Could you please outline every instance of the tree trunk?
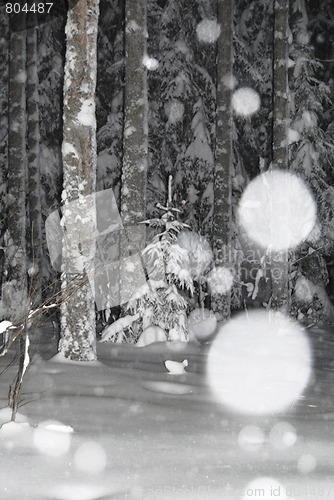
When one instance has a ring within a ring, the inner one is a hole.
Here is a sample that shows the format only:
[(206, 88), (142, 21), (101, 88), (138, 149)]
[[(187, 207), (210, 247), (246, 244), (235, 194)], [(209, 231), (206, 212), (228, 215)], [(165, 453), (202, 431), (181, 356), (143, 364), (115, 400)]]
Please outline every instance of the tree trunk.
[(27, 247), (29, 255), (29, 266), (28, 270), (29, 280), (29, 288), (32, 301), (36, 305), (40, 304), (42, 299), (42, 219), (41, 196), (41, 185), (40, 164), (39, 160), (40, 154), (39, 106), (38, 79), (37, 28), (32, 28), (27, 31), (27, 84), (26, 88), (27, 98), (27, 140), (28, 162), (28, 186), (27, 184), (28, 198), (29, 224), (27, 228)]
[[(148, 159), (148, 129), (147, 72), (143, 61), (146, 51), (147, 28), (146, 23), (146, 0), (127, 0), (125, 7), (126, 12), (125, 31), (125, 50), (126, 54), (124, 100), (124, 129), (121, 197), (121, 213), (122, 221), (125, 227), (125, 233), (121, 239), (121, 256), (124, 264), (124, 258), (136, 254), (144, 248), (146, 231), (144, 225), (139, 223), (145, 219), (146, 209), (146, 194)], [(120, 303), (126, 302), (138, 286), (142, 285), (141, 260), (134, 257), (135, 272), (129, 275), (127, 271), (129, 267), (125, 265), (121, 265), (121, 291)]]
[[(273, 168), (288, 169), (288, 70), (287, 66), (288, 58), (288, 32), (289, 0), (275, 0), (274, 5), (274, 40), (273, 65)], [(289, 310), (289, 273), (288, 250), (281, 251), (272, 251), (270, 256), (271, 262), (272, 295), (271, 304), (272, 308), (286, 312)]]
[(62, 199), (64, 204), (62, 222), (64, 234), (62, 261), (62, 272), (61, 337), (59, 350), (67, 358), (87, 361), (96, 359), (95, 311), (94, 288), (94, 264), (96, 241), (95, 187), (96, 179), (96, 139), (95, 98), (97, 56), (98, 0), (83, 0), (79, 2), (70, 2), (66, 30), (67, 39), (64, 90), (63, 139), (62, 153), (63, 157), (63, 188)]
[(7, 211), (6, 232), (4, 236), (5, 250), (5, 262), (6, 282), (3, 287), (3, 303), (5, 316), (13, 322), (22, 321), (28, 311), (26, 268), (27, 261), (26, 252), (26, 170), (27, 166), (26, 147), (26, 95), (25, 91), (26, 79), (26, 48), (25, 13), (13, 16), (10, 38), (8, 111), (9, 121), (8, 150), (7, 199), (6, 201)]
[(5, 6), (0, 7), (0, 30), (1, 34), (0, 53), (0, 320), (4, 317), (1, 300), (2, 296), (2, 285), (5, 280), (4, 271), (4, 262), (5, 258), (4, 245), (4, 237), (6, 225), (6, 196), (7, 184), (8, 162), (8, 96), (9, 88), (8, 83), (9, 49), (9, 22), (8, 18), (4, 13)]
[[(231, 90), (228, 85), (223, 84), (232, 76), (233, 68), (233, 47), (232, 43), (233, 29), (233, 5), (232, 0), (218, 0), (218, 22), (222, 28), (218, 41), (217, 68), (217, 105), (214, 185), (213, 241), (214, 267), (231, 267), (231, 222), (232, 218), (231, 191), (232, 151), (232, 123), (231, 100)], [(213, 295), (211, 305), (212, 311), (218, 315), (220, 320), (225, 320), (229, 318), (231, 305), (231, 295), (229, 291), (225, 294)]]

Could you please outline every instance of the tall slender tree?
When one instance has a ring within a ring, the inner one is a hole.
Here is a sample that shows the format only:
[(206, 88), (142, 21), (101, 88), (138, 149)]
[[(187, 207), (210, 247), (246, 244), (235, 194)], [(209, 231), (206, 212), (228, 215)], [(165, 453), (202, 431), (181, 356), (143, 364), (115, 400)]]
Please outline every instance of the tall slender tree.
[(96, 178), (96, 133), (95, 102), (98, 13), (98, 0), (83, 0), (79, 2), (70, 1), (66, 29), (66, 61), (65, 65), (63, 143), (62, 149), (64, 174), (62, 199), (64, 204), (62, 222), (64, 230), (62, 273), (61, 338), (59, 347), (60, 351), (65, 357), (75, 360), (92, 360), (96, 359), (94, 282), (94, 268), (96, 223), (94, 198)]
[[(27, 83), (26, 88), (27, 110), (27, 129), (28, 171), (27, 184), (28, 214), (27, 237), (27, 250), (29, 262), (28, 270), (30, 295), (34, 302), (38, 304), (42, 298), (42, 221), (41, 190), (40, 153), (39, 107), (38, 53), (37, 40), (37, 28), (32, 26), (27, 32)], [(37, 17), (36, 12), (31, 14)]]
[[(232, 53), (233, 49), (232, 39), (233, 29), (233, 0), (217, 0), (217, 15), (221, 30), (218, 40), (217, 69), (217, 104), (216, 127), (215, 165), (214, 180), (214, 203), (213, 226), (213, 248), (215, 267), (230, 267), (231, 247), (231, 230), (232, 214), (231, 191), (232, 159), (232, 124), (231, 101), (231, 88), (226, 82), (231, 81), (233, 69)], [(217, 294), (212, 297), (212, 310), (220, 315), (221, 319), (228, 319), (230, 315), (231, 298), (230, 291), (225, 294)]]
[[(9, 89), (8, 82), (9, 39), (9, 24), (8, 17), (4, 15), (5, 5), (0, 8), (0, 92), (0, 229), (0, 299), (2, 294), (2, 284), (4, 280), (4, 257), (5, 253), (4, 238), (6, 223), (6, 195), (7, 183), (8, 161), (8, 93)], [(3, 303), (0, 301), (0, 318), (2, 318), (4, 312), (2, 307)]]
[(8, 136), (8, 159), (7, 192), (6, 206), (7, 210), (6, 231), (4, 237), (6, 281), (3, 287), (2, 297), (5, 315), (13, 321), (21, 319), (25, 316), (28, 307), (27, 300), (27, 285), (26, 230), (27, 225), (26, 208), (26, 185), (27, 181), (26, 174), (27, 163), (26, 146), (26, 47), (25, 14), (21, 13), (13, 15), (10, 36), (9, 53), (8, 104), (9, 129)]
[[(273, 129), (272, 140), (272, 167), (280, 169), (287, 169), (289, 160), (288, 151), (288, 129), (289, 125), (288, 110), (288, 78), (289, 18), (289, 0), (274, 0), (274, 27), (273, 50), (273, 88), (272, 92), (273, 100), (273, 116), (272, 125)], [(273, 250), (270, 255), (271, 263), (271, 270), (272, 292), (271, 306), (275, 309), (287, 311), (289, 307), (289, 273), (288, 250), (277, 251)]]
[[(147, 70), (144, 62), (146, 54), (147, 37), (146, 6), (146, 0), (127, 0), (125, 4), (125, 56), (124, 115), (123, 156), (121, 186), (121, 213), (122, 221), (125, 227), (125, 233), (121, 239), (121, 254), (123, 258), (136, 253), (145, 245), (145, 229), (141, 222), (145, 219), (146, 207), (146, 195), (148, 160), (148, 111), (147, 88)], [(138, 273), (133, 273), (128, 281), (128, 269), (121, 265), (121, 292), (120, 302), (125, 303), (134, 288)]]

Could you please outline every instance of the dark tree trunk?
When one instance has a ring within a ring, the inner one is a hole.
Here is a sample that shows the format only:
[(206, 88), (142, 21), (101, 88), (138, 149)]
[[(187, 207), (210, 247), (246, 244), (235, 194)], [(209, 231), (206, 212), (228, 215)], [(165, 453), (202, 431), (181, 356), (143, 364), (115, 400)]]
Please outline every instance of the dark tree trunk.
[[(231, 267), (231, 224), (232, 216), (231, 193), (232, 153), (232, 124), (231, 101), (231, 90), (228, 85), (223, 84), (232, 76), (233, 68), (233, 48), (232, 44), (233, 28), (233, 0), (218, 0), (218, 22), (222, 28), (218, 41), (217, 68), (217, 99), (216, 134), (214, 185), (213, 241), (214, 263), (216, 267)], [(224, 320), (229, 319), (231, 306), (231, 295), (229, 291), (225, 294), (212, 295), (211, 309)]]

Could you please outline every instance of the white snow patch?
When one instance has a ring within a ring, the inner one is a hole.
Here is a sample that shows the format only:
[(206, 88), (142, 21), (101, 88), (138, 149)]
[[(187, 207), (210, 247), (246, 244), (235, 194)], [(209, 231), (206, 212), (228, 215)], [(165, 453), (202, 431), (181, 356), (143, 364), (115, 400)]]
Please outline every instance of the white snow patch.
[(189, 360), (185, 359), (181, 362), (179, 362), (171, 360), (165, 360), (164, 364), (169, 373), (175, 375), (180, 375), (186, 373), (185, 369), (188, 365), (188, 361)]
[(0, 429), (0, 438), (2, 439), (6, 439), (11, 438), (20, 434), (30, 429), (30, 426), (28, 422), (20, 422), (20, 423), (13, 421), (11, 421), (3, 424)]
[(3, 334), (8, 328), (12, 326), (12, 322), (5, 320), (0, 322), (0, 334)]
[(165, 342), (167, 339), (166, 333), (161, 327), (153, 325), (151, 325), (144, 329), (138, 341), (135, 345), (138, 347), (143, 347), (155, 342)]
[(77, 468), (81, 471), (91, 474), (98, 474), (102, 472), (106, 468), (107, 462), (107, 455), (103, 447), (99, 443), (92, 441), (87, 441), (80, 445), (80, 446), (76, 451), (74, 457), (74, 462)]
[(82, 366), (86, 365), (91, 367), (102, 366), (102, 365), (103, 364), (96, 360), (88, 361), (77, 361), (67, 358), (60, 352), (59, 352), (49, 360), (48, 359), (48, 363), (54, 363), (52, 362), (70, 364), (81, 366)]
[(159, 66), (159, 61), (156, 59), (152, 57), (151, 57), (147, 54), (145, 54), (143, 58), (143, 65), (149, 70), (156, 70)]
[(238, 213), (240, 222), (250, 238), (264, 248), (271, 248), (275, 250), (282, 250), (293, 248), (306, 239), (316, 223), (316, 205), (310, 192), (302, 180), (295, 175), (284, 171), (272, 170), (258, 176), (248, 185), (241, 198), (238, 209)]
[(167, 101), (164, 106), (165, 114), (167, 115), (168, 119), (169, 122), (174, 124), (182, 120), (184, 115), (184, 104), (180, 101), (176, 99), (172, 99), (174, 100)]
[(49, 493), (45, 493), (50, 500), (95, 500), (99, 498), (108, 498), (108, 493), (112, 499), (113, 494), (104, 487), (99, 486), (95, 484), (75, 483), (67, 482), (63, 484), (56, 484), (51, 487)]
[(136, 266), (134, 262), (132, 261), (126, 261), (124, 266), (126, 271), (131, 273), (135, 272), (136, 268)]
[(221, 32), (221, 28), (219, 24), (216, 19), (211, 19), (205, 18), (197, 25), (196, 30), (197, 37), (200, 42), (207, 43), (215, 43), (218, 39)]
[[(7, 407), (0, 409), (0, 424), (9, 422), (11, 421), (12, 413), (12, 409), (8, 407)], [(15, 419), (16, 423), (23, 423), (28, 421), (27, 417), (18, 412)]]
[[(51, 421), (47, 421), (39, 424), (37, 428), (34, 430), (33, 437), (33, 441), (34, 445), (39, 452), (45, 455), (56, 457), (58, 457), (65, 454), (69, 451), (71, 442), (71, 436), (70, 432), (64, 432), (62, 424)], [(60, 430), (56, 427), (59, 426), (63, 430)]]
[(33, 264), (28, 268), (27, 272), (29, 276), (34, 276), (38, 274), (39, 270), (39, 269), (38, 265), (34, 263), (35, 264)]
[(243, 87), (238, 89), (233, 93), (232, 98), (232, 107), (236, 113), (242, 116), (250, 116), (259, 110), (261, 102), (259, 94), (253, 89), (248, 87)]
[(81, 105), (81, 108), (77, 116), (77, 119), (80, 124), (85, 126), (89, 126), (95, 128), (96, 126), (95, 108), (95, 104), (94, 99), (84, 99)]
[(125, 137), (129, 137), (134, 133), (135, 133), (137, 129), (135, 129), (137, 128), (133, 126), (130, 126), (126, 127), (124, 131), (124, 135)]
[(207, 371), (208, 383), (216, 399), (236, 412), (248, 414), (268, 414), (278, 412), (290, 406), (301, 394), (308, 382), (311, 372), (311, 352), (308, 340), (300, 326), (279, 312), (257, 311), (240, 314), (223, 325), (213, 343), (209, 352), (207, 364)]
[(62, 423), (56, 420), (48, 420), (39, 424), (39, 427), (42, 428), (52, 431), (68, 433), (70, 433), (74, 432), (74, 430), (71, 426), (62, 424)]
[(290, 145), (296, 142), (298, 142), (301, 138), (299, 132), (293, 129), (289, 128), (288, 131), (288, 144)]
[(179, 395), (192, 394), (194, 391), (194, 387), (190, 385), (170, 382), (156, 381), (143, 381), (142, 386), (146, 389), (155, 392), (174, 395)]
[(128, 33), (132, 31), (136, 31), (141, 29), (137, 22), (134, 20), (130, 20), (126, 25), (126, 32)]

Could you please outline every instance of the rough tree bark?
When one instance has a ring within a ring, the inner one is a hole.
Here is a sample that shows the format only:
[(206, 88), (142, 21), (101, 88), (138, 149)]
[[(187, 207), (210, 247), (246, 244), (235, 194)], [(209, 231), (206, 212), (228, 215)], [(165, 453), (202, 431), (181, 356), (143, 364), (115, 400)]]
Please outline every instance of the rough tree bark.
[(5, 282), (3, 286), (2, 295), (3, 306), (5, 317), (13, 322), (22, 320), (28, 312), (27, 289), (26, 228), (27, 223), (26, 210), (26, 170), (27, 166), (26, 143), (26, 48), (25, 13), (13, 16), (10, 36), (8, 109), (9, 130), (8, 135), (8, 165), (6, 206), (7, 210), (6, 231), (4, 236), (5, 256)]
[[(143, 61), (146, 51), (147, 30), (146, 21), (146, 0), (127, 0), (125, 6), (125, 51), (126, 55), (124, 97), (124, 119), (123, 158), (121, 188), (121, 215), (126, 233), (122, 235), (120, 252), (123, 262), (126, 257), (137, 254), (145, 245), (145, 226), (139, 223), (145, 219), (146, 209), (146, 193), (148, 161), (147, 84), (147, 71)], [(140, 287), (141, 281), (141, 274), (137, 269), (141, 264), (140, 259), (133, 258), (136, 271), (129, 275), (129, 265), (121, 265), (121, 276), (120, 303), (126, 302), (131, 294), (135, 289), (137, 280)]]
[[(273, 56), (273, 133), (272, 150), (273, 158), (272, 167), (278, 169), (288, 169), (288, 69), (287, 65), (288, 59), (288, 41), (289, 27), (288, 23), (289, 13), (289, 0), (275, 0), (274, 5), (274, 25)], [(286, 313), (289, 308), (289, 273), (288, 250), (282, 251), (272, 251), (270, 255), (271, 263), (272, 294), (271, 307)]]
[(29, 258), (29, 266), (28, 270), (29, 280), (29, 288), (31, 299), (35, 305), (40, 304), (42, 299), (42, 219), (41, 196), (41, 180), (39, 159), (40, 155), (39, 103), (39, 97), (38, 86), (39, 82), (38, 75), (37, 31), (37, 28), (33, 27), (27, 31), (27, 83), (26, 88), (27, 110), (27, 140), (28, 162), (28, 179), (27, 183), (28, 201), (29, 223), (27, 229), (27, 250)]
[(94, 290), (94, 264), (96, 240), (95, 188), (96, 178), (96, 140), (95, 97), (97, 61), (98, 0), (82, 0), (78, 2), (70, 2), (66, 30), (66, 54), (64, 92), (63, 137), (62, 153), (63, 157), (63, 215), (61, 223), (64, 230), (62, 272), (61, 337), (59, 349), (64, 356), (73, 360), (88, 361), (96, 359), (95, 309)]
[[(217, 68), (217, 97), (216, 132), (214, 185), (213, 241), (214, 266), (231, 268), (231, 230), (232, 212), (231, 195), (232, 151), (232, 130), (231, 89), (227, 83), (232, 77), (233, 67), (233, 47), (232, 43), (233, 29), (233, 0), (218, 0), (217, 6), (218, 12), (218, 21), (221, 27), (221, 31), (218, 41)], [(214, 313), (219, 316), (220, 321), (229, 319), (231, 306), (231, 294), (229, 293), (213, 295), (211, 302), (211, 307)]]

